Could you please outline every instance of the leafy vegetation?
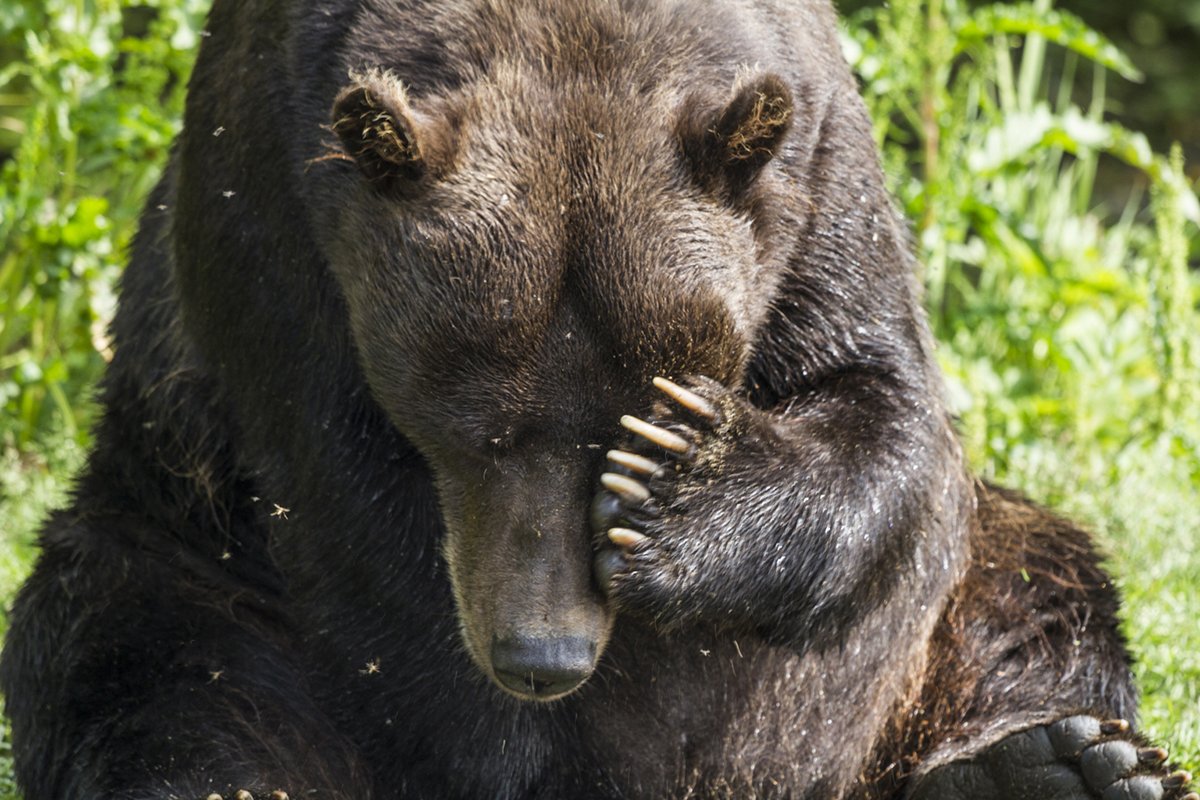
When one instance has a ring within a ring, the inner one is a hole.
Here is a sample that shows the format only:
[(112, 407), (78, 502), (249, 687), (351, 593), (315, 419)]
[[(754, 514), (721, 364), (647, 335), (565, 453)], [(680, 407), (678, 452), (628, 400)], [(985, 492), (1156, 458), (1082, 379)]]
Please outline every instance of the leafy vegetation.
[[(845, 27), (845, 50), (861, 79), (897, 201), (913, 223), (939, 352), (971, 460), (982, 475), (1023, 488), (1098, 530), (1125, 593), (1127, 631), (1138, 659), (1146, 726), (1192, 768), (1200, 768), (1200, 557), (1195, 531), (1200, 515), (1200, 279), (1194, 265), (1200, 208), (1177, 155), (1155, 154), (1145, 137), (1114, 122), (1106, 101), (1112, 84), (1139, 77), (1137, 69), (1117, 48), (1049, 0), (981, 6), (958, 0), (896, 0), (852, 14)], [(144, 197), (168, 153), (207, 2), (196, 0), (23, 0), (0, 11), (0, 258), (0, 598), (5, 604), (32, 563), (32, 533), (46, 508), (59, 503), (87, 445), (91, 387), (110, 352), (104, 329), (113, 311), (114, 286)], [(0, 800), (14, 800), (3, 730), (0, 726)], [(1099, 174), (1119, 175), (1127, 197), (1099, 188)]]
[(114, 306), (113, 287), (143, 199), (157, 176), (178, 126), (186, 80), (205, 4), (194, 0), (161, 0), (147, 4), (108, 1), (38, 0), (0, 7), (0, 53), (8, 64), (0, 72), (0, 151), (7, 155), (0, 170), (0, 303), (5, 310), (0, 327), (0, 405), (4, 412), (0, 433), (7, 447), (32, 450), (46, 431), (62, 429), (68, 436), (86, 440), (86, 395), (109, 351), (105, 328)]

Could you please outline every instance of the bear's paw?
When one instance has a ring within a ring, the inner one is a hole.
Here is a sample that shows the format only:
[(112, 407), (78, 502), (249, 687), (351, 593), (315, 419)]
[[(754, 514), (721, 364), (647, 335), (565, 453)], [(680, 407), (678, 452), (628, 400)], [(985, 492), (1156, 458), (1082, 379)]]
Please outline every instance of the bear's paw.
[(747, 471), (737, 466), (772, 448), (775, 436), (764, 416), (723, 384), (704, 377), (695, 377), (683, 385), (659, 376), (653, 383), (663, 396), (646, 419), (626, 414), (620, 422), (631, 436), (622, 448), (607, 452), (608, 463), (592, 508), (592, 525), (597, 538), (596, 576), (602, 588), (621, 610), (639, 612), (665, 627), (718, 610), (708, 608), (712, 585), (720, 583), (720, 563), (732, 532), (727, 517), (736, 484)]
[(1190, 775), (1184, 771), (1172, 771), (1167, 765), (1167, 753), (1163, 748), (1149, 746), (1131, 730), (1126, 720), (1100, 720), (1089, 715), (1077, 715), (1014, 733), (973, 758), (941, 766), (922, 778), (909, 796), (911, 800), (1093, 800), (1200, 800), (1200, 796), (1189, 790)]

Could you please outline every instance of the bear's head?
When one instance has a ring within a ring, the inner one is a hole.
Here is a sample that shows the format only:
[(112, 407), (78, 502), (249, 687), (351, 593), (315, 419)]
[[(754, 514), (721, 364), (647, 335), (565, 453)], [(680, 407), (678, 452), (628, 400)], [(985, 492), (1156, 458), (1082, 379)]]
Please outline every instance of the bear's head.
[(780, 173), (767, 167), (785, 141), (793, 110), (791, 95), (780, 78), (748, 74), (715, 94), (668, 87), (625, 92), (554, 85), (513, 71), (441, 96), (410, 97), (401, 81), (381, 70), (353, 74), (332, 107), (332, 128), (352, 169), (343, 170), (329, 258), (349, 309), (353, 337), (373, 396), (400, 432), (423, 454), (435, 477), (445, 526), (444, 551), (466, 647), (480, 668), (506, 690), (523, 698), (554, 699), (574, 690), (591, 674), (607, 640), (614, 614), (593, 576), (594, 542), (587, 518), (607, 449), (618, 444), (620, 415), (645, 413), (651, 403), (651, 378), (705, 375), (735, 387), (741, 382), (782, 272)]

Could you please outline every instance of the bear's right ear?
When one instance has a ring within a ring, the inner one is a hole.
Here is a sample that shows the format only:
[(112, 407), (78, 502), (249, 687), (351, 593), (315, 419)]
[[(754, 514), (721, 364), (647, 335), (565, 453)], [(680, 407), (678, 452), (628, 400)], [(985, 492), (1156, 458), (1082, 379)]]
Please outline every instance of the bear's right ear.
[(723, 184), (727, 190), (737, 192), (749, 185), (778, 151), (792, 125), (794, 110), (792, 94), (780, 77), (767, 72), (739, 82), (731, 99), (714, 109), (709, 96), (698, 94), (687, 99), (680, 112), (678, 133), (684, 154), (701, 184)]
[(405, 182), (415, 182), (428, 174), (439, 175), (449, 164), (448, 132), (410, 107), (403, 86), (397, 81), (382, 73), (376, 72), (357, 77), (355, 82), (341, 91), (335, 101), (332, 112), (332, 128), (346, 150), (369, 181), (382, 188)]

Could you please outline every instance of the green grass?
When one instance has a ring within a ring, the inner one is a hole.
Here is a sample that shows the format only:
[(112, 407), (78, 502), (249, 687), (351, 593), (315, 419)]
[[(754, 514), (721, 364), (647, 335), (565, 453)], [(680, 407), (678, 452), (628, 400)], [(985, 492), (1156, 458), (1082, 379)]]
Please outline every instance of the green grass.
[(1173, 757), (1196, 774), (1200, 770), (1200, 628), (1195, 623), (1200, 610), (1200, 549), (1197, 544), (1200, 497), (1195, 487), (1197, 463), (1193, 453), (1182, 457), (1174, 443), (1166, 438), (1150, 446), (1134, 446), (1121, 453), (1106, 455), (1084, 449), (1045, 446), (1014, 451), (1006, 481), (1053, 505), (1060, 511), (1090, 527), (1109, 557), (1106, 565), (1122, 591), (1124, 628), (1134, 655), (1136, 680), (1142, 693), (1141, 720), (1146, 733), (1169, 745)]
[[(847, 54), (861, 79), (893, 191), (913, 225), (939, 354), (970, 460), (982, 474), (1023, 490), (1094, 529), (1125, 597), (1124, 626), (1136, 659), (1145, 728), (1189, 768), (1200, 773), (1200, 524), (1200, 206), (1178, 159), (1151, 150), (1145, 138), (1112, 122), (1105, 102), (1111, 82), (1139, 77), (1136, 67), (1077, 18), (1053, 10), (1050, 0), (987, 6), (955, 0), (894, 0), (851, 17), (844, 36)], [(87, 445), (92, 408), (85, 399), (108, 354), (104, 328), (112, 313), (114, 284), (145, 192), (151, 186), (174, 133), (206, 0), (38, 0), (0, 7), (0, 498), (0, 603), (5, 607), (33, 563), (33, 534), (47, 510), (62, 503)], [(14, 800), (5, 728), (0, 722), (0, 800)], [(1131, 186), (1128, 197), (1099, 188)]]

